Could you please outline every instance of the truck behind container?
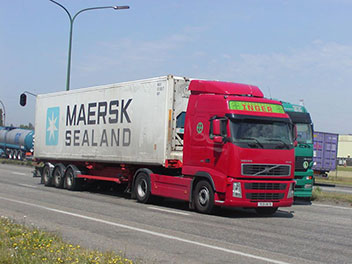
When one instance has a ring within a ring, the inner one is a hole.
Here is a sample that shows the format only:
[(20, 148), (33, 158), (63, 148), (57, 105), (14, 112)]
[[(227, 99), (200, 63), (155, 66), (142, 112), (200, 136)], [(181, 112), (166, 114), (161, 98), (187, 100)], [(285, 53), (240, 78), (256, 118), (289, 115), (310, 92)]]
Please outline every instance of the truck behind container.
[(312, 195), (313, 181), (313, 168), (312, 170), (313, 162), (313, 126), (312, 121), (310, 115), (305, 107), (301, 105), (293, 104), (286, 102), (282, 102), (285, 110), (287, 112), (295, 126), (295, 128), (297, 135), (297, 145), (295, 148), (295, 180), (296, 182), (294, 196), (297, 197), (309, 200)]

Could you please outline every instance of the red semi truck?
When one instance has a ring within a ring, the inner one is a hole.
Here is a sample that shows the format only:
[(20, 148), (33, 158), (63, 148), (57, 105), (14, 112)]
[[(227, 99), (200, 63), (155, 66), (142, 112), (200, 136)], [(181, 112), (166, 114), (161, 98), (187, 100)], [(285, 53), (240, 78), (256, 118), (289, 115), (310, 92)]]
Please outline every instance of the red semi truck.
[(36, 160), (46, 164), (39, 170), (45, 185), (76, 190), (89, 181), (102, 180), (126, 185), (126, 190), (132, 193), (132, 197), (143, 203), (149, 203), (154, 196), (174, 198), (189, 202), (190, 207), (202, 213), (209, 213), (217, 206), (255, 208), (258, 214), (272, 215), (280, 207), (291, 206), (293, 202), (294, 180), (294, 145), (291, 131), (292, 125), (280, 102), (263, 98), (263, 94), (257, 86), (236, 83), (190, 79), (170, 75), (161, 77), (42, 95), (37, 95), (35, 127), (36, 131), (35, 152)]

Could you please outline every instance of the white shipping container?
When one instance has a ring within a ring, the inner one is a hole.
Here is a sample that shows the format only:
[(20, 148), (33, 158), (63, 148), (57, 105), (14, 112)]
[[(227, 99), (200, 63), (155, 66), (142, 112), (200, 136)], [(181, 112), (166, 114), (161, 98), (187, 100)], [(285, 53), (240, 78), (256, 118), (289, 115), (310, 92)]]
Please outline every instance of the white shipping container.
[(49, 94), (38, 95), (36, 100), (35, 129), (36, 136), (35, 145), (35, 157), (44, 160), (67, 160), (118, 163), (147, 164), (162, 165), (166, 159), (182, 159), (182, 127), (176, 127), (176, 120), (186, 109), (189, 96), (188, 86), (190, 81), (187, 79), (170, 75), (156, 78), (93, 87)]

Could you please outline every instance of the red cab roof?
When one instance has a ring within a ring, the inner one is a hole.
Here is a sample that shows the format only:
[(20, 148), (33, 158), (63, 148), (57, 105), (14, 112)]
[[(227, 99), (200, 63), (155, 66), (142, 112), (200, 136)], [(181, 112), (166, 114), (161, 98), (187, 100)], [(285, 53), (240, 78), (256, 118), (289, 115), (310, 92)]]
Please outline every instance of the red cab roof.
[(245, 96), (249, 96), (263, 98), (264, 96), (261, 90), (256, 86), (244, 84), (228, 82), (212, 81), (196, 80), (192, 80), (189, 86), (189, 90), (193, 93), (204, 93), (221, 94), (230, 95)]

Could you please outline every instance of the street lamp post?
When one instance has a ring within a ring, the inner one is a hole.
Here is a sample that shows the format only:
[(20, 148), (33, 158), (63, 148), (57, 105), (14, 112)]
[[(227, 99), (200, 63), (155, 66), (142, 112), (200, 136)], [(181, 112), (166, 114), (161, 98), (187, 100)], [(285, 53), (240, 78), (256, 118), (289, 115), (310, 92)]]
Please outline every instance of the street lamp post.
[(67, 92), (70, 88), (70, 80), (71, 62), (71, 58), (72, 42), (73, 24), (76, 17), (81, 13), (87, 11), (99, 9), (112, 9), (116, 10), (125, 9), (129, 9), (129, 6), (106, 6), (96, 7), (86, 8), (79, 11), (73, 16), (70, 13), (63, 5), (53, 0), (49, 0), (64, 9), (68, 16), (70, 21), (70, 28), (69, 39), (68, 58), (67, 74), (66, 87)]
[(5, 117), (6, 115), (5, 106), (1, 100), (0, 99), (1, 106), (2, 104), (2, 108), (3, 112), (2, 110), (3, 114), (3, 126), (5, 126)]

